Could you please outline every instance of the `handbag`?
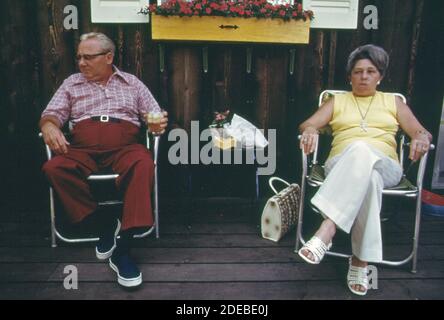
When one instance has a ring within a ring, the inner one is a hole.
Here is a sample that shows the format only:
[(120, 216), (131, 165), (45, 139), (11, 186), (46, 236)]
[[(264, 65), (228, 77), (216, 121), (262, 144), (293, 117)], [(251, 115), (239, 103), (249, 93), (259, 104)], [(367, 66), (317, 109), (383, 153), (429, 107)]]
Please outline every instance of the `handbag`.
[[(298, 216), (300, 204), (300, 186), (297, 184), (290, 184), (284, 180), (277, 177), (273, 177), (269, 179), (269, 184), (271, 188), (275, 193), (267, 202), (263, 210), (261, 218), (261, 232), (263, 238), (278, 242), (291, 228), (295, 226)], [(288, 186), (279, 192), (277, 192), (273, 185), (273, 181), (277, 180)]]

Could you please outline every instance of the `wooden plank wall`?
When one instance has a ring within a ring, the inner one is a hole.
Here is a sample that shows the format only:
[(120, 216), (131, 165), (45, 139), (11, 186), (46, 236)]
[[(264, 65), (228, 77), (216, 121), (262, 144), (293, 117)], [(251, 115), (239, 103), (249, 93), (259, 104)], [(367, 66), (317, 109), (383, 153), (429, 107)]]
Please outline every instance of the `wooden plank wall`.
[[(164, 45), (165, 71), (159, 71), (159, 44), (150, 40), (150, 29), (148, 24), (91, 24), (90, 19), (90, 0), (5, 0), (0, 14), (1, 86), (2, 116), (0, 120), (0, 129), (6, 166), (2, 204), (8, 208), (46, 208), (46, 188), (39, 169), (44, 159), (38, 133), (37, 123), (41, 112), (65, 77), (76, 71), (75, 52), (80, 34), (98, 30), (109, 35), (117, 44), (115, 64), (125, 71), (136, 74), (151, 90), (162, 106), (169, 111), (172, 125), (190, 130), (190, 120), (201, 120), (201, 129), (211, 121), (213, 111), (228, 107), (265, 129), (277, 128), (278, 173), (294, 181), (299, 181), (300, 164), (296, 138), (298, 124), (315, 109), (317, 95), (324, 88), (348, 89), (344, 69), (347, 56), (358, 45), (369, 43), (381, 45), (390, 53), (391, 61), (389, 72), (380, 89), (388, 91), (397, 91), (406, 93), (413, 109), (436, 136), (442, 98), (442, 74), (437, 71), (443, 69), (442, 44), (442, 19), (438, 13), (443, 12), (443, 1), (405, 0), (361, 0), (358, 30), (310, 30), (310, 44), (293, 46), (168, 43)], [(63, 8), (70, 3), (79, 9), (79, 29), (67, 31), (63, 27)], [(379, 30), (363, 29), (363, 7), (368, 4), (376, 5), (379, 13)], [(171, 168), (166, 163), (163, 178), (168, 187), (177, 181), (177, 170), (183, 173), (183, 169)], [(202, 51), (206, 46), (210, 60), (208, 73), (203, 72)], [(295, 73), (289, 74), (290, 52), (295, 49)], [(249, 49), (252, 53), (252, 71), (247, 73), (246, 56)]]

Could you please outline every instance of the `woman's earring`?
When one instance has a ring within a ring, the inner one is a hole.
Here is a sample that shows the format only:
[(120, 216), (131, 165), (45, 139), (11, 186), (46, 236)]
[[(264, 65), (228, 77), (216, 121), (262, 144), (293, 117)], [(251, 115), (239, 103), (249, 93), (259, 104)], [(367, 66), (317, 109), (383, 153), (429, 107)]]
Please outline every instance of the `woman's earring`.
[(381, 81), (379, 81), (378, 80), (377, 85), (380, 85)]

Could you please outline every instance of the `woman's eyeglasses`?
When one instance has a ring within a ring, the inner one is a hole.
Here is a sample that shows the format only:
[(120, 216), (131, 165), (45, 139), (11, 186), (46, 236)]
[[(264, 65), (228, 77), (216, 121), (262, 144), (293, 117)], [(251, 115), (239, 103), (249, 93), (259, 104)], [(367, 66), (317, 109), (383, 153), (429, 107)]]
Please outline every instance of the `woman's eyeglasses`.
[(98, 56), (107, 54), (110, 51), (105, 51), (107, 52), (103, 52), (94, 54), (80, 54), (76, 55), (76, 60), (79, 61), (83, 58), (84, 60), (89, 61), (93, 59)]

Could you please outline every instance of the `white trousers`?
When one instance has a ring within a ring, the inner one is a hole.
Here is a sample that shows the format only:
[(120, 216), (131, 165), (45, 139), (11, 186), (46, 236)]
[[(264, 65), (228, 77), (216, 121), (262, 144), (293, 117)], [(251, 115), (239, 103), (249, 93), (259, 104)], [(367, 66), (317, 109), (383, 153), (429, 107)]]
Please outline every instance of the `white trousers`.
[(380, 215), (382, 199), (382, 191), (384, 187), (390, 187), (398, 184), (402, 176), (402, 169), (399, 163), (365, 143), (359, 141), (351, 144), (341, 154), (330, 159), (325, 166), (327, 176), (323, 184), (310, 202), (318, 208), (325, 218), (329, 218), (341, 229), (347, 233), (351, 231), (352, 251), (354, 256), (363, 261), (378, 262), (382, 261), (382, 241), (380, 219)]

